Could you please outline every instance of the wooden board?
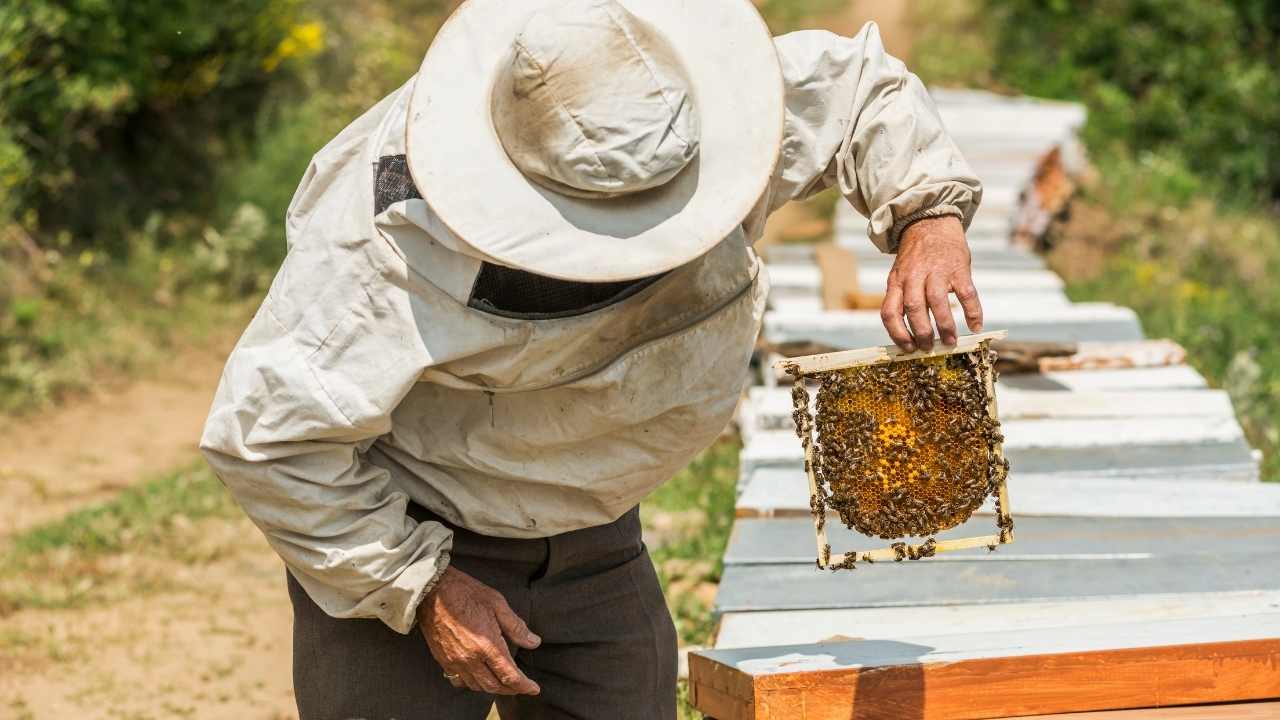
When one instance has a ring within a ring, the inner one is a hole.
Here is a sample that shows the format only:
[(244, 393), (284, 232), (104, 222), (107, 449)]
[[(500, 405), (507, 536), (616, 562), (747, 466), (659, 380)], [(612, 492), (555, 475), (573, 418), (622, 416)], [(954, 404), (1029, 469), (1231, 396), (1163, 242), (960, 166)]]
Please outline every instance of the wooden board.
[[(1182, 474), (1163, 476), (1148, 472), (1137, 472), (1131, 475), (1091, 475), (1083, 473), (1026, 473), (1014, 468), (1009, 477), (1009, 489), (1019, 516), (1041, 515), (1071, 517), (1280, 517), (1280, 483), (1263, 483), (1247, 481), (1256, 478), (1256, 469), (1238, 468), (1232, 473), (1228, 467), (1207, 475)], [(736, 504), (737, 517), (767, 517), (808, 516), (810, 512), (808, 489), (801, 468), (762, 467), (743, 478)], [(989, 500), (978, 512), (989, 515), (994, 510)]]
[[(846, 297), (861, 291), (857, 275), (858, 261), (853, 253), (841, 247), (828, 242), (814, 246), (814, 259), (819, 271), (822, 302), (826, 310), (841, 310), (849, 308)], [(881, 292), (884, 288), (873, 288)]]
[[(1120, 367), (1116, 368), (1044, 372), (1037, 374), (1006, 374), (1001, 376), (999, 387), (1035, 391), (1103, 392), (1128, 391), (1139, 392), (1206, 388), (1206, 383), (1203, 377), (1191, 367), (1184, 365), (1150, 367)], [(1082, 348), (1097, 347), (1092, 343), (1080, 343)]]
[[(1018, 720), (1274, 720), (1280, 717), (1280, 702), (1254, 701), (1254, 702), (1121, 710), (1045, 715), (1023, 716)], [(1013, 720), (1007, 717), (995, 720)]]
[(1280, 698), (1280, 614), (1241, 617), (1094, 625), (988, 633), (927, 636), (901, 640), (872, 639), (804, 645), (700, 651), (689, 655), (691, 699), (697, 709), (718, 720), (846, 720), (850, 718), (962, 720), (1047, 713), (1182, 705)]
[[(973, 271), (973, 281), (982, 298), (991, 293), (1012, 290), (1028, 291), (1037, 290), (1063, 290), (1063, 281), (1051, 271), (1029, 269), (1021, 270), (975, 267)], [(886, 287), (889, 268), (885, 266), (861, 266), (858, 271), (858, 281), (861, 287), (881, 291)]]
[[(1196, 592), (1220, 592), (1280, 589), (1280, 553), (1268, 553), (1250, 557), (1232, 553), (1229, 544), (1221, 543), (1218, 555), (1197, 555), (1184, 558), (1159, 555), (1148, 557), (1119, 554), (1113, 559), (1094, 558), (996, 562), (931, 559), (911, 562), (859, 564), (853, 572), (835, 573), (819, 570), (811, 564), (725, 565), (716, 600), (717, 612), (818, 609), (1000, 603)], [(996, 552), (1016, 551), (1022, 537), (1018, 542)]]
[[(999, 314), (987, 313), (985, 320), (987, 326), (1008, 329), (1010, 339), (1054, 341), (1126, 341), (1142, 339), (1142, 331), (1135, 314), (1129, 309), (1103, 303), (1079, 303), (1049, 312), (1041, 309), (1017, 310), (1010, 308)], [(842, 348), (856, 348), (889, 344), (890, 340), (877, 311), (831, 311), (822, 314), (766, 312), (763, 335), (771, 343), (803, 341), (815, 341)], [(957, 327), (964, 327), (964, 318), (958, 310), (954, 313)]]
[(811, 610), (728, 612), (720, 617), (715, 642), (715, 648), (755, 647), (814, 643), (843, 638), (901, 639), (929, 635), (990, 632), (1072, 626), (1080, 624), (1124, 623), (1138, 618), (1148, 621), (1227, 617), (1260, 613), (1280, 613), (1280, 591), (1247, 591), (1239, 592), (1201, 592), (1104, 598), (1078, 598), (1056, 601), (1009, 603), (994, 609), (988, 604)]
[[(1142, 428), (1140, 423), (1041, 420), (1013, 421), (1002, 424), (1006, 440), (1005, 452), (1016, 471), (1034, 473), (1070, 473), (1132, 477), (1140, 475), (1166, 479), (1202, 477), (1217, 474), (1224, 479), (1256, 481), (1258, 459), (1240, 434), (1239, 426), (1232, 421), (1218, 425), (1194, 423), (1185, 425), (1166, 420), (1151, 422), (1162, 426)], [(743, 480), (760, 467), (794, 468), (802, 466), (801, 446), (794, 433), (778, 430), (753, 433), (739, 455), (739, 468)], [(1044, 427), (1023, 429), (1020, 425), (1042, 423)], [(1055, 435), (1052, 430), (1070, 431), (1071, 434)]]
[(1009, 375), (1001, 378), (1000, 385), (1009, 388), (1029, 390), (1051, 390), (1083, 392), (1088, 391), (1158, 391), (1176, 389), (1194, 389), (1207, 387), (1204, 378), (1191, 367), (1184, 365), (1166, 367), (1053, 372)]
[[(1197, 417), (1229, 420), (1234, 418), (1234, 409), (1227, 392), (1219, 390), (1173, 390), (1161, 392), (1031, 391), (1001, 385), (996, 390), (1002, 420), (1075, 419), (1127, 419)], [(789, 388), (771, 388), (755, 387), (750, 389), (738, 412), (739, 426), (744, 435), (770, 430), (791, 430), (795, 427), (792, 418), (793, 406)]]
[[(1022, 517), (1020, 509), (1017, 519), (1018, 542), (991, 553), (984, 549), (960, 551), (917, 562), (918, 564), (961, 563), (1054, 562), (1060, 560), (1094, 560), (1216, 557), (1226, 552), (1251, 557), (1280, 552), (1280, 517), (1138, 518), (1035, 516)], [(812, 528), (804, 518), (742, 519), (736, 521), (724, 557), (725, 565), (793, 565), (810, 566), (813, 562)], [(884, 541), (869, 540), (846, 527), (833, 517), (826, 528), (833, 548)], [(994, 522), (992, 516), (975, 517), (960, 526), (939, 534), (939, 540), (988, 533)], [(1016, 507), (1021, 508), (1021, 499), (1014, 495)], [(1274, 583), (1280, 590), (1280, 577)]]
[[(1063, 291), (1063, 283), (1058, 276), (1046, 270), (1011, 270), (974, 267), (974, 282), (983, 296), (1001, 291)], [(805, 263), (801, 264), (770, 264), (766, 266), (772, 292), (786, 292), (800, 290), (819, 292), (822, 286), (821, 272), (816, 264)], [(861, 289), (871, 292), (883, 292), (887, 282), (888, 266), (861, 266), (857, 268), (857, 283)]]

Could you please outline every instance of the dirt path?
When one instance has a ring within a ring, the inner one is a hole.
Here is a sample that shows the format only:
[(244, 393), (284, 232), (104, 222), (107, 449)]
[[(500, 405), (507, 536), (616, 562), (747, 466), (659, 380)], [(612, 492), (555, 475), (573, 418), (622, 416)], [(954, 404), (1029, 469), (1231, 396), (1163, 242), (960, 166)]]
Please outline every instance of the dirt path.
[(247, 519), (219, 520), (200, 523), (189, 532), (196, 552), (210, 556), (208, 563), (133, 554), (113, 558), (110, 565), (121, 588), (101, 587), (101, 595), (112, 597), (125, 593), (133, 596), (73, 610), (26, 609), (0, 618), (0, 717), (28, 720), (68, 718), (128, 718), (134, 720), (189, 717), (216, 720), (280, 720), (297, 717), (291, 690), (291, 612), (286, 599), (282, 566)]
[(90, 396), (49, 412), (28, 418), (0, 420), (0, 538), (61, 516), (70, 511), (106, 499), (124, 487), (192, 462), (198, 455), (196, 443), (226, 356), (236, 337), (229, 332), (226, 337), (199, 347), (180, 350), (168, 365), (132, 382), (99, 389)]

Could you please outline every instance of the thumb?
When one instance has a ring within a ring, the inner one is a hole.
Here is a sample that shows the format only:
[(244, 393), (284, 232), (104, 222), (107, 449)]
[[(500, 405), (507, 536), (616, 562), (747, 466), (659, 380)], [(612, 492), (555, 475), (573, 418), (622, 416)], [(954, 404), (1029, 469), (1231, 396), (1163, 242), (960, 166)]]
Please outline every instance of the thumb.
[(530, 630), (526, 624), (504, 601), (494, 608), (496, 619), (504, 635), (519, 647), (527, 649), (537, 648), (541, 643), (541, 638)]

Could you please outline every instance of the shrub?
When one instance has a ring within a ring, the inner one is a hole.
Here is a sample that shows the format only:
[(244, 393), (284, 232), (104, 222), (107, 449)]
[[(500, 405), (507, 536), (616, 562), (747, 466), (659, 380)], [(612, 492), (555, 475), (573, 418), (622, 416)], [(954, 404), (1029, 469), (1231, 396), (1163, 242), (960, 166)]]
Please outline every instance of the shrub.
[(319, 29), (295, 23), (300, 0), (225, 0), (215, 3), (192, 0), (29, 0), (0, 4), (0, 193), (0, 213), (34, 209), (42, 231), (69, 230), (79, 243), (110, 247), (122, 238), (122, 229), (138, 224), (152, 212), (178, 208), (199, 208), (211, 205), (209, 181), (253, 121), (258, 104), (284, 61), (317, 48)]
[(1085, 100), (1091, 111), (1085, 138), (1096, 156), (1112, 147), (1155, 152), (1183, 163), (1225, 195), (1249, 201), (1280, 197), (1280, 88), (1280, 6), (1268, 0), (1233, 0), (1213, 3), (1184, 0), (987, 0), (996, 77), (1032, 95)]

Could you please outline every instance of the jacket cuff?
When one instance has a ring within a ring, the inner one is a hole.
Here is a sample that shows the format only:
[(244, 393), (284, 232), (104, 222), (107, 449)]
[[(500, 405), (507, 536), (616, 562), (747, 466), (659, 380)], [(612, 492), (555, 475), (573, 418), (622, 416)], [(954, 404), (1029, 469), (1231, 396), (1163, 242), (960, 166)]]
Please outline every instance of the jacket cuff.
[(404, 570), (397, 580), (397, 586), (412, 588), (402, 607), (395, 612), (386, 614), (382, 618), (385, 623), (394, 630), (402, 634), (409, 634), (417, 625), (417, 610), (428, 593), (435, 588), (450, 563), (452, 553), (448, 550), (442, 550), (437, 556), (420, 560)]
[(895, 221), (890, 231), (888, 239), (889, 246), (896, 252), (902, 235), (911, 224), (924, 219), (951, 216), (959, 218), (964, 223), (966, 214), (958, 207), (950, 204), (940, 204), (917, 211)]

